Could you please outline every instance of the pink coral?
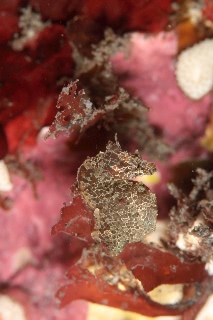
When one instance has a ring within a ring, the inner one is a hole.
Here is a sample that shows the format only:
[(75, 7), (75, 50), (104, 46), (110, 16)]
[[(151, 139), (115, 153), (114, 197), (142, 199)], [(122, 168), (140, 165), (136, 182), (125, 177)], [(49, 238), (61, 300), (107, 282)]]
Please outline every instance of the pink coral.
[[(0, 267), (1, 281), (6, 281), (18, 271), (27, 263), (37, 263), (44, 253), (52, 249), (54, 245), (53, 240), (50, 235), (50, 230), (56, 219), (62, 203), (68, 199), (70, 183), (72, 179), (69, 168), (71, 157), (62, 140), (56, 144), (49, 142), (45, 144), (41, 136), (35, 149), (29, 153), (24, 153), (22, 161), (31, 166), (31, 175), (34, 171), (35, 178), (37, 169), (37, 177), (41, 179), (36, 181), (35, 189), (29, 179), (13, 174), (12, 179), (14, 186), (13, 190), (7, 193), (7, 201), (10, 201), (12, 208), (8, 211), (0, 210), (0, 224), (4, 226), (0, 235), (0, 240), (1, 262)], [(59, 169), (62, 164), (64, 169)]]
[[(131, 47), (129, 57), (125, 57), (123, 53), (116, 54), (112, 59), (113, 67), (115, 71), (121, 78), (121, 84), (131, 90), (150, 108), (148, 116), (150, 124), (160, 129), (163, 137), (166, 142), (177, 148), (183, 144), (187, 144), (190, 140), (195, 144), (204, 132), (206, 122), (209, 114), (210, 106), (212, 100), (211, 95), (207, 95), (202, 99), (197, 102), (192, 100), (185, 96), (183, 92), (178, 87), (174, 71), (177, 52), (177, 38), (174, 32), (162, 33), (157, 35), (133, 34), (131, 40)], [(193, 148), (190, 149), (193, 153)]]

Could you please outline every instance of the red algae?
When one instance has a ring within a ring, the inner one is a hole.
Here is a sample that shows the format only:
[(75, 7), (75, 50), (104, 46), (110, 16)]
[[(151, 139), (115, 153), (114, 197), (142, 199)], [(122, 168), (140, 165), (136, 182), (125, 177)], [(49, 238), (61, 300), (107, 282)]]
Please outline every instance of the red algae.
[(151, 316), (162, 315), (175, 315), (180, 313), (180, 309), (171, 308), (160, 305), (153, 302), (146, 296), (140, 293), (140, 296), (133, 292), (121, 292), (114, 287), (106, 284), (103, 280), (99, 279), (92, 275), (88, 272), (84, 270), (82, 271), (80, 266), (77, 267), (74, 267), (69, 270), (70, 275), (74, 274), (78, 281), (70, 281), (70, 285), (65, 285), (58, 293), (58, 298), (62, 297), (62, 306), (64, 306), (71, 301), (77, 299), (83, 299), (91, 301), (97, 303), (101, 303), (126, 310), (129, 310), (140, 313), (143, 309), (143, 314)]
[(45, 3), (40, 0), (31, 0), (30, 3), (33, 7), (33, 8), (42, 13), (43, 19), (62, 20), (62, 21), (73, 18), (74, 14), (82, 15), (87, 17), (91, 20), (94, 20), (98, 22), (103, 29), (104, 25), (100, 22), (104, 20), (104, 24), (116, 30), (128, 31), (131, 30), (141, 30), (149, 32), (156, 32), (165, 28), (168, 22), (168, 17), (172, 10), (171, 6), (172, 2), (171, 0), (166, 0), (160, 1), (156, 0), (152, 0), (148, 2), (143, 0), (136, 4), (134, 1), (130, 0), (124, 2), (120, 0), (113, 1), (102, 1), (98, 2), (94, 0), (89, 0), (73, 1), (65, 0), (58, 2), (52, 1)]
[(202, 12), (205, 18), (211, 22), (212, 24), (213, 22), (213, 5), (212, 1), (208, 0), (207, 0), (203, 2), (205, 3), (204, 4)]
[[(195, 290), (194, 296), (176, 305), (162, 305), (151, 300), (133, 276), (126, 270), (122, 261), (117, 258), (115, 259), (95, 250), (84, 252), (80, 261), (69, 269), (67, 275), (69, 282), (58, 291), (57, 295), (61, 302), (62, 307), (66, 305), (71, 301), (81, 298), (94, 302), (105, 304), (116, 307), (141, 313), (142, 309), (144, 315), (154, 316), (158, 315), (176, 315), (181, 313), (195, 303), (199, 298), (199, 288)], [(202, 276), (198, 275), (199, 271), (197, 273), (197, 279), (201, 280)], [(158, 268), (156, 264), (152, 265), (152, 269)], [(123, 284), (123, 290), (120, 289), (119, 284)], [(162, 259), (163, 252), (157, 259)], [(140, 261), (139, 261), (142, 268), (144, 264)], [(192, 272), (193, 266), (192, 263), (190, 273)], [(174, 266), (172, 273), (176, 271)], [(146, 274), (147, 276), (151, 270), (151, 268)], [(132, 253), (135, 253), (134, 246)], [(94, 273), (90, 271), (94, 269)], [(164, 273), (166, 273), (166, 269), (164, 269)], [(135, 243), (135, 248), (138, 246)]]
[(1, 147), (0, 152), (0, 159), (4, 158), (7, 155), (8, 151), (8, 147), (7, 140), (6, 136), (2, 127), (0, 125), (0, 143)]
[(4, 10), (9, 12), (16, 13), (18, 12), (20, 6), (23, 5), (23, 0), (2, 0), (0, 6), (0, 10)]
[(161, 30), (165, 28), (168, 22), (168, 16), (171, 11), (172, 0), (162, 0), (164, 1), (153, 0), (148, 2), (143, 0), (136, 4), (134, 1), (130, 0), (123, 2), (122, 0), (110, 1), (103, 1), (98, 3), (94, 0), (84, 1), (84, 4), (82, 8), (82, 12), (94, 19), (101, 19), (103, 16), (106, 20), (108, 25), (117, 29), (126, 31), (133, 30), (140, 30), (148, 32), (156, 32)]
[(200, 282), (205, 279), (207, 275), (203, 263), (199, 263), (182, 262), (178, 257), (171, 253), (164, 251), (158, 249), (142, 243), (128, 245), (125, 249), (121, 254), (120, 257), (125, 263), (128, 268), (132, 271), (136, 278), (140, 280), (144, 288), (147, 292), (160, 285), (166, 283), (166, 284), (185, 283), (193, 283)]
[(59, 222), (55, 225), (53, 226), (52, 231), (52, 235), (56, 235), (57, 233), (62, 231), (80, 239), (87, 242), (91, 242), (93, 241), (91, 235), (92, 231), (94, 227), (94, 218), (92, 214), (84, 204), (82, 198), (79, 196), (77, 196), (73, 198), (72, 204), (61, 209), (61, 218)]
[(51, 122), (55, 114), (55, 104), (57, 100), (57, 95), (61, 87), (57, 82), (61, 77), (70, 76), (73, 72), (73, 61), (71, 55), (72, 50), (64, 33), (64, 28), (60, 26), (50, 26), (39, 33), (35, 39), (31, 42), (26, 43), (24, 51), (19, 52), (15, 52), (6, 46), (1, 50), (1, 60), (3, 64), (0, 74), (0, 77), (3, 84), (0, 89), (1, 102), (0, 111), (0, 123), (5, 126), (6, 134), (9, 138), (9, 146), (10, 152), (14, 152), (24, 137), (35, 141), (38, 131), (45, 125)]
[(52, 134), (56, 138), (60, 132), (66, 132), (66, 134), (71, 136), (74, 141), (88, 128), (96, 123), (99, 119), (103, 117), (104, 110), (95, 110), (92, 105), (90, 101), (83, 98), (85, 94), (84, 90), (77, 91), (77, 84), (78, 83), (74, 82), (63, 88), (57, 103), (57, 107), (59, 111), (56, 116), (56, 119), (50, 127), (49, 131), (48, 136)]
[(73, 17), (73, 15), (77, 13), (77, 9), (81, 7), (82, 3), (82, 1), (75, 1), (77, 0), (71, 1), (67, 0), (63, 0), (59, 2), (58, 1), (50, 0), (48, 3), (41, 0), (30, 0), (29, 3), (36, 11), (40, 12), (43, 18), (45, 19), (49, 19), (59, 21), (65, 21)]
[[(13, 36), (13, 34), (19, 31), (18, 22), (18, 17), (13, 15), (12, 13), (3, 11), (0, 11), (0, 42), (4, 43), (7, 41), (11, 40)], [(6, 25), (6, 29), (5, 27)]]

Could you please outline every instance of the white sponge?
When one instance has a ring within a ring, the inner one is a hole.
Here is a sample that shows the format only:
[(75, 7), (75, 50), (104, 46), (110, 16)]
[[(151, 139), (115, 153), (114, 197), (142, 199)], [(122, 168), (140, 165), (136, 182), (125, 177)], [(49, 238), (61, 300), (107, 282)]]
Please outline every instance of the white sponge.
[(179, 86), (184, 92), (187, 96), (191, 98), (196, 100), (201, 98), (213, 88), (213, 39), (207, 39), (183, 51), (179, 56), (177, 61), (176, 70), (176, 76)]

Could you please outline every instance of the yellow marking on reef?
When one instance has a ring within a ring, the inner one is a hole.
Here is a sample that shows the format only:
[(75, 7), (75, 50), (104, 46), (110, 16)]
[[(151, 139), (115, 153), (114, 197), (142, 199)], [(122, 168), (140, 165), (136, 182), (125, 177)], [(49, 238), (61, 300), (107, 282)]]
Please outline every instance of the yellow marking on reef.
[(201, 140), (200, 142), (203, 147), (207, 149), (207, 150), (211, 152), (212, 150), (213, 152), (213, 110), (212, 113), (210, 117), (210, 121), (206, 128), (204, 136)]
[(89, 308), (88, 313), (87, 320), (116, 320), (180, 320), (180, 316), (169, 316), (153, 317), (149, 317), (138, 314), (134, 312), (126, 311), (119, 309), (101, 305), (96, 304), (92, 303), (89, 303)]
[(141, 182), (147, 186), (151, 186), (155, 185), (159, 183), (161, 179), (161, 176), (159, 172), (157, 170), (154, 174), (150, 175), (145, 175), (139, 176), (135, 178), (134, 177), (134, 181)]
[(183, 298), (183, 291), (184, 285), (182, 284), (162, 284), (152, 290), (153, 291), (148, 292), (149, 297), (154, 301), (163, 305), (169, 304), (173, 304), (180, 303)]
[(201, 145), (209, 151), (213, 151), (213, 124), (212, 126), (208, 126), (206, 129), (204, 137), (201, 140)]

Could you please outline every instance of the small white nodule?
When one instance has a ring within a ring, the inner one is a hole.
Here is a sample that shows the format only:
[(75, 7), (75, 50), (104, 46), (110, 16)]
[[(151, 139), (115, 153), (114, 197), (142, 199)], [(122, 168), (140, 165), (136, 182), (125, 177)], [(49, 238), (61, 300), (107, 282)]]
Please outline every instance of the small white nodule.
[(0, 295), (0, 319), (5, 320), (26, 320), (26, 318), (24, 310), (22, 306), (16, 301), (10, 298), (9, 296), (5, 295)]
[(0, 192), (4, 192), (12, 190), (13, 186), (11, 182), (9, 172), (7, 167), (4, 161), (5, 160), (0, 160)]
[(213, 276), (213, 259), (211, 259), (206, 263), (205, 268), (206, 272), (207, 271), (210, 276)]

